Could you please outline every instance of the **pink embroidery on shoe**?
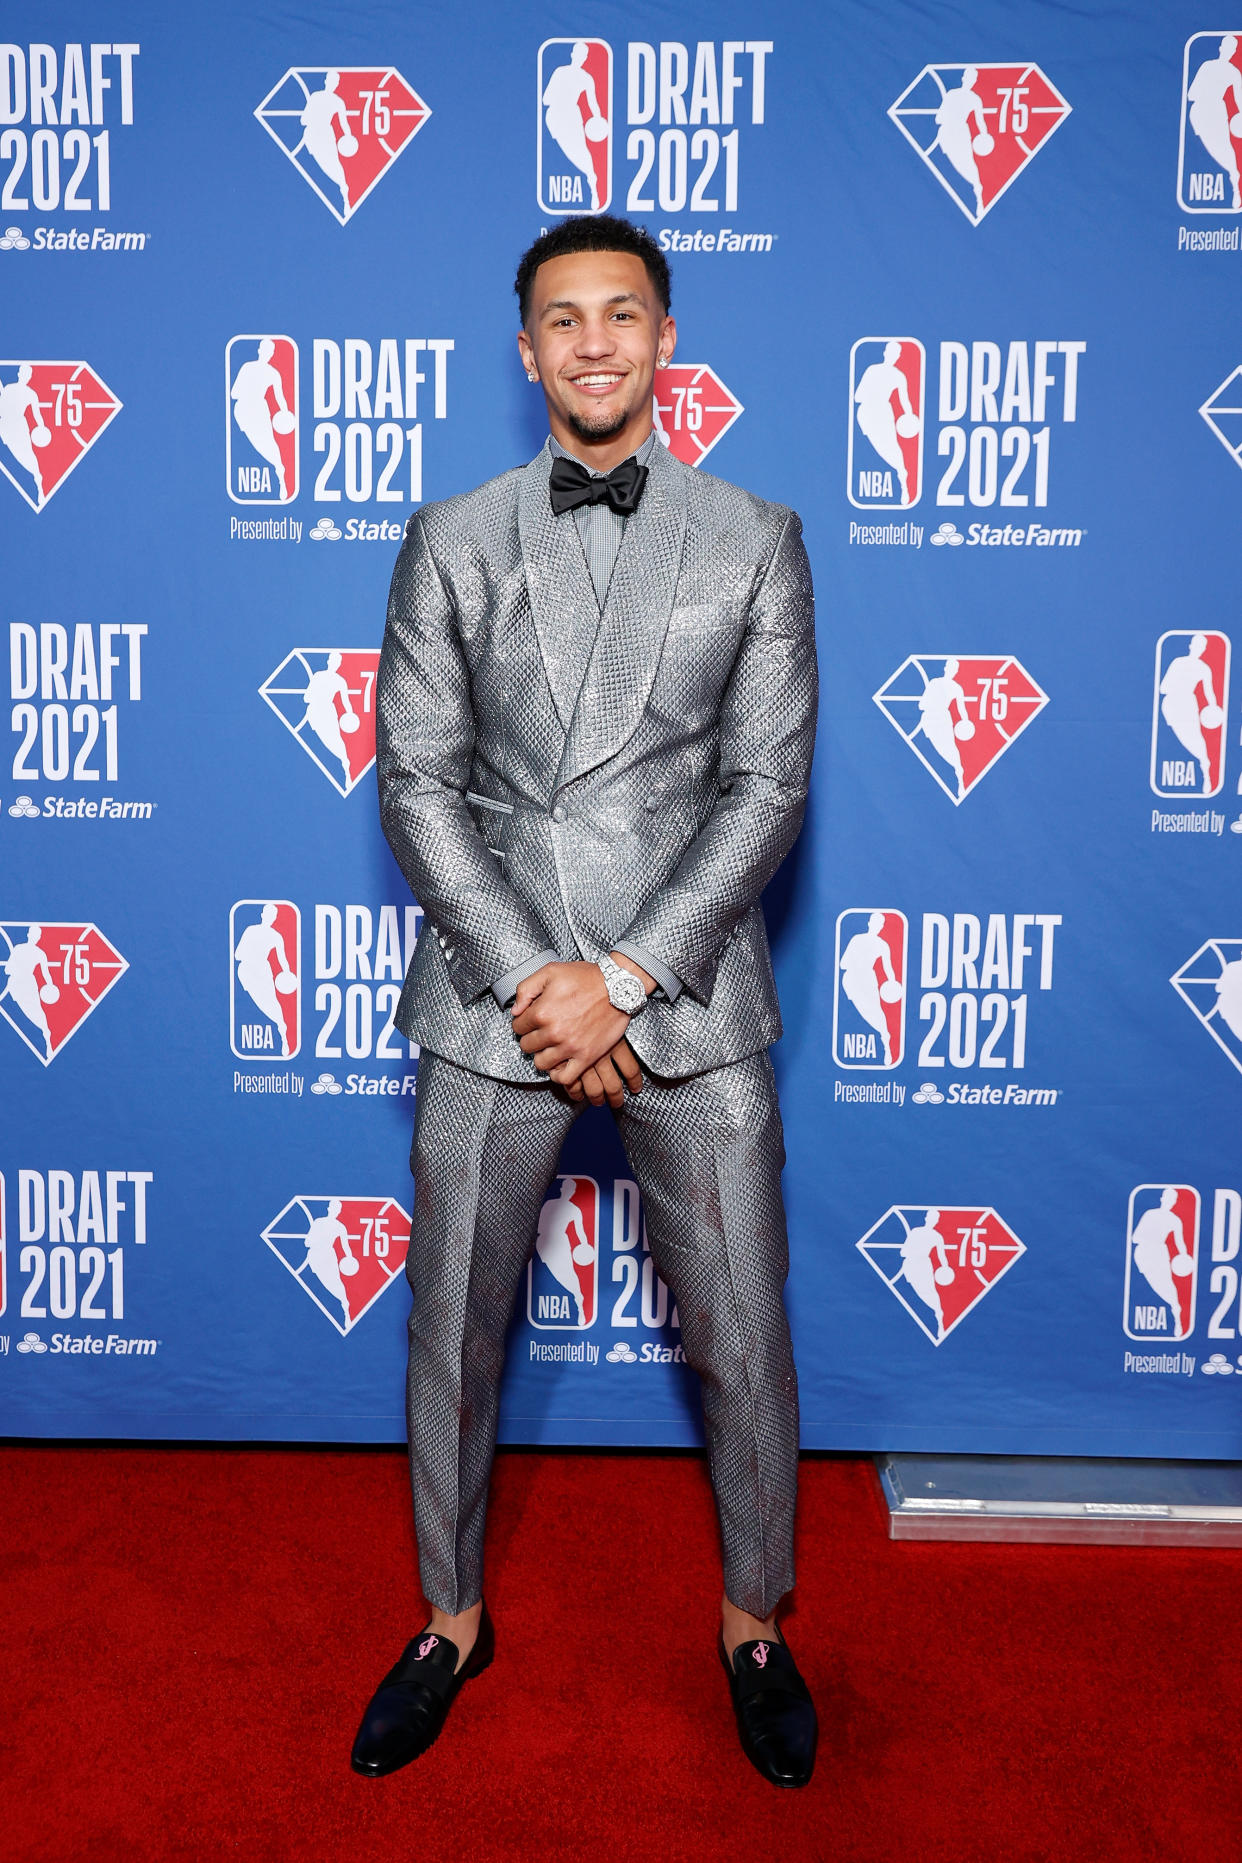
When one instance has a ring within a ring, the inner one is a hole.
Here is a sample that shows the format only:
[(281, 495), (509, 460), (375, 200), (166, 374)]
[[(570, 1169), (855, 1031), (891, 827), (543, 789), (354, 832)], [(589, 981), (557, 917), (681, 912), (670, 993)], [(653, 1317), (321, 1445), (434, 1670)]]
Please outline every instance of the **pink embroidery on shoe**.
[(756, 1645), (754, 1655), (754, 1660), (757, 1666), (762, 1668), (766, 1665), (768, 1658), (768, 1647), (765, 1642), (759, 1641)]
[(432, 1634), (423, 1639), (418, 1648), (418, 1655), (420, 1659), (426, 1658), (433, 1649), (438, 1646), (440, 1640), (436, 1635)]

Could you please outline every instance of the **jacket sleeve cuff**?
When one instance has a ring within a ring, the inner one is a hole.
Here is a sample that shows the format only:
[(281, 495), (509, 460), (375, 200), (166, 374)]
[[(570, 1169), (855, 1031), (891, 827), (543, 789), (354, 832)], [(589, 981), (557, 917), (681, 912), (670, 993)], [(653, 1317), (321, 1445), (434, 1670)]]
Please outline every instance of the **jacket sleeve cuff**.
[(512, 1000), (520, 984), (545, 965), (560, 961), (555, 950), (546, 949), (508, 971), (490, 986), (497, 1003), (503, 1010)]
[(666, 965), (642, 947), (622, 939), (613, 946), (614, 950), (630, 958), (651, 976), (669, 1001), (674, 1001), (681, 992), (682, 982)]

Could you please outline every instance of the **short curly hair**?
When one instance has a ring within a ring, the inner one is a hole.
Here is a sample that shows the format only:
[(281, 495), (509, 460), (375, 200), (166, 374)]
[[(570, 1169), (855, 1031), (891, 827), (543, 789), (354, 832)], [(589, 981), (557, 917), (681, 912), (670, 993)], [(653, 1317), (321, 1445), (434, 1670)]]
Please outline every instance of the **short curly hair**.
[(580, 252), (617, 251), (632, 254), (641, 259), (666, 315), (671, 307), (671, 278), (669, 266), (657, 242), (646, 229), (619, 217), (608, 215), (576, 215), (545, 231), (523, 254), (518, 265), (514, 286), (524, 328), (528, 316), (535, 273), (540, 265), (552, 259)]

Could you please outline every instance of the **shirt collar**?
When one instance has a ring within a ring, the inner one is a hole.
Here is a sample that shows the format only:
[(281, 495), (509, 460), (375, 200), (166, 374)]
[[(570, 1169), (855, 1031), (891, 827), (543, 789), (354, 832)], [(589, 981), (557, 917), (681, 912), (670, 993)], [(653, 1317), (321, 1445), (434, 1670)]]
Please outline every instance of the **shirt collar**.
[[(592, 478), (599, 478), (607, 475), (588, 465), (562, 446), (553, 436), (549, 435), (548, 448), (553, 458), (562, 457), (570, 459), (581, 466)], [(655, 447), (658, 443), (658, 435), (654, 430), (632, 456), (643, 466), (648, 466)]]

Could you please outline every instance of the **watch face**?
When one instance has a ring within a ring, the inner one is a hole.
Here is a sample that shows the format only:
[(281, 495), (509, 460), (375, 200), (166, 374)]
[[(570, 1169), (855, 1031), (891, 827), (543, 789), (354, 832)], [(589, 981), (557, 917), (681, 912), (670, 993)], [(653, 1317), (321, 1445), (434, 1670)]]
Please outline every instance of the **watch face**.
[(630, 974), (626, 973), (614, 980), (614, 1005), (627, 1013), (633, 1013), (645, 999), (645, 992), (640, 981)]

